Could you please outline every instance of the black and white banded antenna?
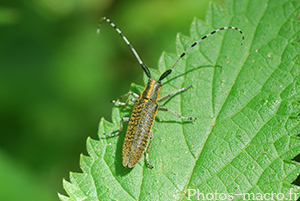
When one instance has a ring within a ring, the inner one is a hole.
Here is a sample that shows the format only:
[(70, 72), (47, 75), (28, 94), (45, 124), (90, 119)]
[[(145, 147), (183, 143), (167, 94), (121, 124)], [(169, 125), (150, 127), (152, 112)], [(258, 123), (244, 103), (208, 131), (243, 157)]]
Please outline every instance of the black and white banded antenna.
[[(194, 42), (191, 46), (182, 53), (171, 68), (163, 73), (158, 80), (159, 82), (165, 78), (172, 72), (174, 68), (177, 64), (186, 54), (188, 52), (195, 46), (202, 41), (212, 35), (222, 30), (231, 29), (239, 31), (242, 36), (242, 40), (241, 45), (243, 45), (244, 41), (244, 35), (242, 31), (238, 28), (236, 27), (231, 26), (227, 27), (222, 27), (213, 31), (210, 33), (204, 36), (198, 40)], [(99, 35), (100, 31), (100, 28), (102, 21), (106, 21), (107, 22), (116, 30), (126, 43), (134, 54), (136, 58), (140, 64), (142, 68), (148, 77), (149, 78), (151, 78), (151, 76), (150, 72), (144, 63), (143, 63), (135, 49), (133, 47), (128, 40), (123, 34), (120, 30), (120, 29), (116, 27), (116, 26), (111, 20), (106, 17), (103, 17), (99, 20), (97, 32)]]
[(140, 58), (137, 52), (136, 51), (125, 36), (123, 34), (119, 28), (112, 22), (111, 21), (110, 19), (106, 17), (102, 17), (99, 21), (97, 31), (98, 34), (100, 34), (100, 28), (102, 21), (106, 21), (108, 23), (116, 30), (126, 43), (134, 54), (136, 58), (140, 64), (142, 68), (148, 77), (149, 78), (151, 78), (151, 76), (150, 72), (146, 66)]
[(187, 49), (181, 54), (172, 67), (172, 68), (164, 72), (159, 79), (159, 81), (160, 81), (166, 77), (172, 72), (174, 68), (177, 64), (186, 54), (189, 51), (195, 46), (202, 41), (212, 35), (222, 30), (231, 29), (232, 29), (236, 30), (240, 32), (242, 36), (242, 40), (241, 45), (243, 45), (244, 41), (244, 35), (242, 31), (238, 28), (236, 27), (231, 26), (227, 27), (223, 27), (215, 30), (208, 34), (204, 36), (200, 39), (196, 41)]

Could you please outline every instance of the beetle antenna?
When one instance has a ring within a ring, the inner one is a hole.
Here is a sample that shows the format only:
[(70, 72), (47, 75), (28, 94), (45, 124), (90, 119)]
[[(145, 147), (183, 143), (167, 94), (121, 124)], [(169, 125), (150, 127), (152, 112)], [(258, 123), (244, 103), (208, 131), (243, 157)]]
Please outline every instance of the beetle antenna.
[(213, 31), (210, 33), (204, 36), (200, 39), (194, 42), (189, 48), (184, 51), (176, 61), (172, 67), (172, 68), (164, 72), (159, 79), (159, 81), (160, 81), (166, 77), (172, 72), (174, 68), (182, 57), (183, 58), (186, 54), (186, 53), (192, 49), (192, 48), (205, 39), (214, 34), (222, 30), (228, 29), (232, 29), (236, 30), (240, 32), (242, 36), (242, 40), (241, 45), (243, 45), (244, 41), (244, 35), (242, 31), (239, 28), (230, 26), (228, 27), (223, 27)]
[(112, 23), (110, 19), (106, 17), (102, 17), (99, 21), (97, 31), (98, 34), (100, 34), (100, 28), (102, 21), (106, 21), (108, 23), (116, 30), (126, 43), (134, 54), (136, 58), (140, 64), (142, 68), (148, 77), (149, 78), (151, 78), (151, 76), (150, 72), (144, 63), (143, 63), (135, 49), (133, 47), (128, 40), (123, 34), (120, 30), (120, 29), (116, 27), (116, 26), (113, 22)]

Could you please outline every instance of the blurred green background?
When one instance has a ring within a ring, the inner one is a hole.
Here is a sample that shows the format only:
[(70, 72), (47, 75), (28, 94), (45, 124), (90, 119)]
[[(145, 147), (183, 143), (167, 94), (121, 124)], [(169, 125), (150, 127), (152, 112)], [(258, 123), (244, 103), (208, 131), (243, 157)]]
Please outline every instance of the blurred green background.
[[(98, 121), (103, 117), (110, 121), (111, 110), (113, 106), (109, 100), (118, 98), (128, 91), (132, 82), (142, 84), (143, 73), (136, 59), (117, 33), (107, 23), (103, 24), (100, 36), (96, 34), (97, 23), (101, 16), (106, 16), (112, 19), (129, 39), (140, 55), (143, 61), (151, 68), (156, 68), (162, 51), (175, 52), (175, 40), (177, 31), (189, 36), (189, 28), (194, 16), (203, 19), (208, 5), (208, 0), (160, 0), (142, 1), (134, 0), (130, 1), (92, 0), (79, 1), (69, 0), (61, 1), (55, 0), (21, 1), (6, 1), (0, 3), (0, 109), (1, 134), (0, 147), (0, 201), (21, 201), (43, 201), (58, 200), (57, 192), (65, 194), (62, 185), (62, 177), (68, 180), (69, 171), (80, 172), (79, 163), (80, 152), (86, 154), (85, 142), (88, 135), (97, 140)], [(222, 0), (215, 1), (221, 5)]]

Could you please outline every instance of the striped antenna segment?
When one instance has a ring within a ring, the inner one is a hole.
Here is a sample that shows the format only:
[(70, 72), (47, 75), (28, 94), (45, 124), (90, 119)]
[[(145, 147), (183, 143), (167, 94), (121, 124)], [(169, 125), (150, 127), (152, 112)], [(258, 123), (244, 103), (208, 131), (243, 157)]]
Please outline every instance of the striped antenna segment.
[(135, 49), (133, 47), (128, 40), (123, 34), (120, 29), (116, 27), (116, 26), (113, 22), (112, 23), (110, 19), (106, 17), (102, 17), (99, 21), (97, 31), (98, 34), (100, 34), (100, 28), (102, 21), (106, 21), (108, 23), (116, 30), (126, 43), (134, 54), (136, 58), (140, 64), (142, 68), (145, 72), (150, 79), (151, 77), (151, 75), (148, 69), (144, 63), (143, 63)]
[(183, 52), (174, 64), (172, 68), (170, 70), (170, 74), (171, 72), (177, 64), (182, 57), (184, 57), (187, 52), (203, 40), (216, 33), (222, 30), (231, 29), (232, 29), (236, 30), (240, 32), (242, 36), (242, 40), (241, 45), (243, 45), (244, 41), (244, 35), (243, 33), (239, 28), (230, 26), (228, 27), (223, 27), (213, 31), (210, 33), (204, 36), (200, 39), (192, 44), (185, 52)]

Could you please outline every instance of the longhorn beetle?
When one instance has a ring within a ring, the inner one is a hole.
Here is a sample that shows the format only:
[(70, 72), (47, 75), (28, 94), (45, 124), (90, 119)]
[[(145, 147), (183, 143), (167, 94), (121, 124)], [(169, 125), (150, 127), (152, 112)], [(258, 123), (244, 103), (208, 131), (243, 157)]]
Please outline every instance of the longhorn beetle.
[[(146, 150), (146, 165), (152, 168), (154, 167), (149, 163), (148, 154), (153, 138), (153, 134), (151, 130), (158, 110), (167, 111), (172, 113), (181, 119), (190, 121), (197, 119), (192, 117), (185, 117), (167, 108), (158, 106), (158, 102), (164, 101), (171, 97), (192, 87), (192, 85), (176, 90), (169, 94), (159, 99), (159, 96), (161, 88), (161, 81), (169, 75), (182, 57), (184, 57), (186, 53), (200, 42), (210, 36), (222, 30), (229, 29), (233, 29), (239, 31), (242, 36), (242, 45), (244, 41), (244, 34), (239, 28), (230, 26), (228, 27), (223, 27), (215, 30), (196, 41), (187, 49), (182, 53), (171, 68), (163, 73), (157, 81), (152, 79), (150, 72), (146, 66), (142, 61), (136, 51), (123, 34), (109, 18), (102, 17), (99, 21), (97, 32), (99, 35), (101, 22), (105, 21), (108, 23), (116, 30), (126, 43), (135, 56), (149, 79), (147, 84), (140, 96), (136, 93), (130, 92), (122, 96), (121, 98), (130, 96), (131, 94), (134, 98), (126, 100), (126, 102), (112, 101), (115, 105), (127, 106), (130, 101), (134, 102), (131, 118), (125, 117), (120, 120), (120, 128), (116, 133), (110, 134), (104, 134), (111, 138), (121, 133), (123, 129), (123, 122), (129, 122), (124, 141), (122, 153), (123, 166), (131, 168), (135, 166)], [(150, 142), (148, 143), (150, 137)]]

